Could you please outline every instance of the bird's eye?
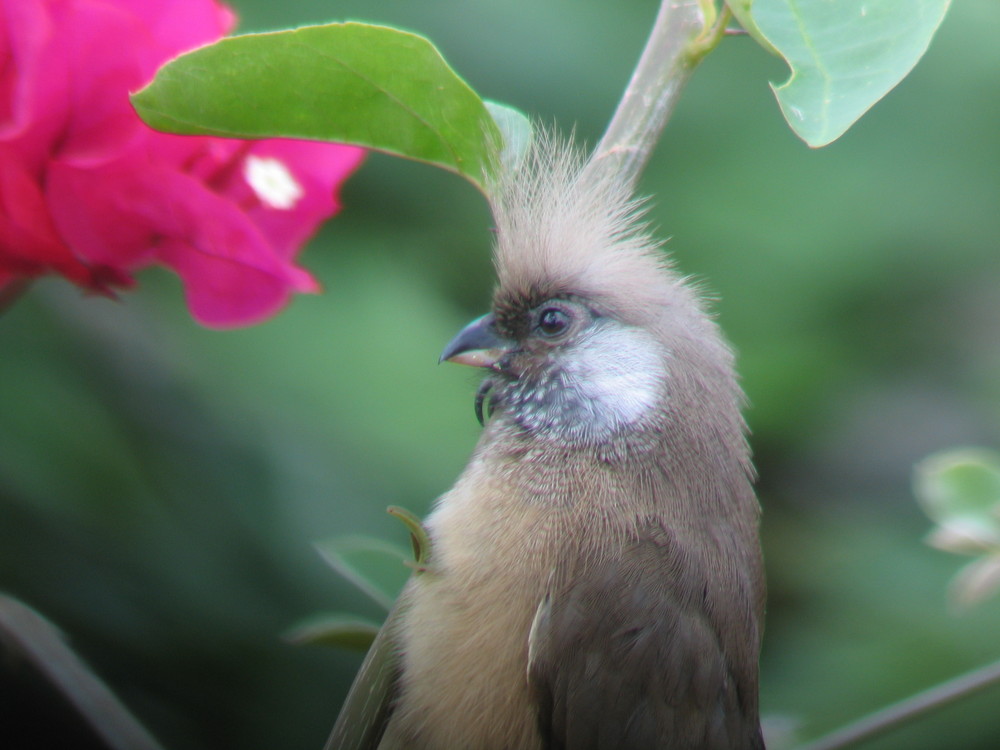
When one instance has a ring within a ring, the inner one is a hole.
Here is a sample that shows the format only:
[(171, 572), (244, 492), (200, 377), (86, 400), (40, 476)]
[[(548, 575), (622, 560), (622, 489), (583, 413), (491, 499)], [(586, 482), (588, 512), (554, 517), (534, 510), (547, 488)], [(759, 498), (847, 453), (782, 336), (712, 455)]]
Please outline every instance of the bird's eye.
[(559, 335), (565, 331), (569, 325), (569, 317), (567, 313), (560, 309), (555, 307), (543, 310), (539, 316), (538, 320), (537, 329), (545, 336), (550, 337), (554, 337)]

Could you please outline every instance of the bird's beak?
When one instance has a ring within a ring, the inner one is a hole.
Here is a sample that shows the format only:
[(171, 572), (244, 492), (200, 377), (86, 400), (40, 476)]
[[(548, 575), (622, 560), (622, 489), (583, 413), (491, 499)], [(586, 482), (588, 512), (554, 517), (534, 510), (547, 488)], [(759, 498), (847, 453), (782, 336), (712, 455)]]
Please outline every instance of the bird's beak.
[(496, 330), (494, 314), (487, 314), (473, 321), (461, 330), (444, 349), (438, 362), (447, 361), (476, 367), (495, 368), (502, 357), (510, 351), (512, 343), (500, 336)]

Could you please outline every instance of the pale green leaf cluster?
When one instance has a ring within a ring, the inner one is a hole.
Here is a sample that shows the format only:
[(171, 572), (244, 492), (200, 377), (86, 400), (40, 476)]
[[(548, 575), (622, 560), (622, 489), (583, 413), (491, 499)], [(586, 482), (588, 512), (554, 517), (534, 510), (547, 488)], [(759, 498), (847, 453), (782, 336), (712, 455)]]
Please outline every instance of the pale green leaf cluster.
[(959, 449), (931, 455), (915, 467), (915, 493), (922, 507), (936, 525), (928, 537), (928, 543), (937, 548), (956, 553), (972, 555), (976, 558), (959, 572), (952, 583), (951, 593), (954, 603), (961, 607), (970, 606), (1000, 591), (1000, 455), (980, 449)]

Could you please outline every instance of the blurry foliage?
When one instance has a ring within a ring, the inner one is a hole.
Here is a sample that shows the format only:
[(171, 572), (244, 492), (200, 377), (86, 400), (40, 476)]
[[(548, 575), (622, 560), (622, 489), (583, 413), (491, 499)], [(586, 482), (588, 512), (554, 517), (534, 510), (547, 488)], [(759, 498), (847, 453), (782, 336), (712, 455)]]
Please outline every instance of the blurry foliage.
[[(321, 611), (350, 611), (378, 621), (381, 609), (324, 565), (312, 543), (349, 533), (376, 536), (406, 547), (406, 532), (383, 511), (391, 503), (423, 512), (464, 466), (479, 429), (472, 412), (475, 374), (435, 364), (440, 349), (463, 322), (486, 307), (491, 286), (489, 217), (481, 197), (459, 177), (375, 154), (343, 190), (344, 209), (303, 257), (327, 288), (322, 296), (300, 297), (278, 318), (249, 330), (221, 333), (198, 328), (187, 316), (176, 280), (153, 270), (120, 302), (84, 297), (60, 281), (42, 281), (0, 319), (0, 587), (45, 613), (168, 748), (320, 748), (360, 659), (357, 654), (290, 644), (281, 637), (293, 623)], [(807, 737), (997, 656), (1000, 603), (994, 598), (959, 618), (947, 611), (945, 591), (960, 562), (921, 543), (928, 523), (910, 494), (911, 466), (934, 451), (958, 444), (1000, 445), (1000, 152), (996, 2), (959, 2), (916, 71), (837, 143), (819, 152), (806, 149), (785, 127), (765, 82), (784, 80), (787, 71), (750, 40), (728, 39), (695, 73), (641, 186), (654, 197), (652, 215), (679, 267), (717, 296), (720, 321), (739, 351), (759, 472), (770, 592), (761, 702), (765, 713), (792, 716)], [(612, 4), (586, 0), (412, 3), (405, 0), (274, 3), (237, 1), (244, 31), (351, 18), (410, 27), (428, 36), (475, 89), (596, 141), (635, 61), (657, 6), (651, 1)], [(876, 749), (992, 748), (1000, 731), (995, 692), (982, 695), (867, 745)], [(18, 688), (3, 675), (0, 718), (9, 732), (54, 728), (43, 700), (28, 710), (3, 698)]]
[(957, 449), (936, 454), (923, 460), (915, 468), (915, 492), (925, 511), (936, 524), (926, 541), (933, 546), (949, 552), (975, 556), (975, 560), (962, 568), (950, 584), (952, 602), (959, 608), (975, 605), (1000, 591), (1000, 455), (981, 449)]

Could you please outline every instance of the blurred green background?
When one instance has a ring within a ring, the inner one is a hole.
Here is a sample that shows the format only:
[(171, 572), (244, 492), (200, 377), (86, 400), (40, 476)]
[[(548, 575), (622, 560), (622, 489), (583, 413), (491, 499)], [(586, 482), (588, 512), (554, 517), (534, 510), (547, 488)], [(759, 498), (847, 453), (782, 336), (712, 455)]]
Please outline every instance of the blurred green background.
[[(479, 431), (472, 412), (475, 373), (435, 364), (439, 351), (461, 324), (485, 309), (491, 287), (489, 216), (480, 196), (460, 179), (425, 166), (374, 154), (343, 189), (344, 208), (302, 255), (326, 289), (322, 295), (300, 297), (274, 320), (246, 331), (216, 332), (197, 327), (186, 312), (179, 282), (165, 270), (143, 273), (139, 289), (116, 302), (84, 296), (60, 280), (44, 280), (0, 318), (0, 587), (41, 610), (67, 633), (74, 646), (169, 748), (320, 748), (361, 656), (283, 642), (280, 634), (303, 616), (338, 609), (377, 618), (380, 610), (324, 565), (311, 544), (337, 535), (365, 533), (406, 544), (404, 528), (383, 512), (392, 503), (423, 513), (462, 468)], [(759, 472), (770, 589), (768, 628), (762, 664), (762, 707), (766, 716), (810, 736), (1000, 655), (1000, 601), (959, 616), (946, 606), (946, 584), (964, 561), (923, 544), (929, 525), (911, 498), (910, 467), (930, 452), (957, 444), (1000, 445), (1000, 50), (996, 42), (1000, 5), (993, 0), (958, 0), (925, 59), (908, 79), (839, 142), (811, 152), (785, 127), (766, 82), (785, 78), (784, 66), (744, 38), (729, 39), (708, 58), (689, 85), (641, 186), (656, 199), (651, 215), (680, 266), (718, 296), (718, 317), (739, 351)], [(596, 141), (627, 79), (658, 6), (651, 0), (510, 0), (503, 2), (380, 0), (237, 1), (243, 32), (350, 18), (391, 24), (425, 33), (478, 92)], [(995, 748), (1000, 734), (1000, 690), (993, 690), (870, 744), (873, 749)], [(0, 724), (53, 731), (45, 698), (25, 699), (7, 663), (0, 687)]]

